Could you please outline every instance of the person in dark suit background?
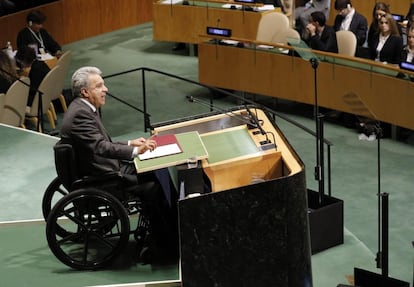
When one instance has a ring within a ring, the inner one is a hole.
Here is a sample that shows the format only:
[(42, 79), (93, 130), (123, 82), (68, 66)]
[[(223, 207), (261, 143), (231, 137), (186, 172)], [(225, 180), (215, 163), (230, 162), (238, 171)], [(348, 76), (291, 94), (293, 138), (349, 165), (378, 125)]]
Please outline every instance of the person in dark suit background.
[(352, 5), (351, 0), (335, 0), (335, 8), (339, 14), (335, 17), (334, 24), (334, 30), (336, 31), (345, 30), (352, 31), (355, 35), (357, 39), (357, 47), (356, 56), (361, 57), (366, 56), (361, 48), (366, 41), (368, 26), (367, 19), (362, 15), (358, 13)]
[(41, 11), (37, 10), (32, 10), (26, 17), (27, 27), (23, 28), (17, 35), (17, 49), (23, 46), (36, 45), (38, 49), (37, 53), (41, 54), (47, 52), (54, 56), (58, 57), (62, 54), (62, 50), (59, 44), (43, 27), (44, 22), (46, 21), (46, 17)]
[[(372, 14), (372, 21), (369, 27), (368, 32), (368, 36), (367, 40), (368, 44), (370, 42), (372, 37), (376, 35), (375, 34), (379, 32), (379, 21), (381, 17), (388, 13), (391, 14), (390, 5), (387, 4), (383, 2), (376, 2), (374, 6)], [(397, 24), (397, 26), (400, 36), (403, 36), (403, 30), (401, 26)]]
[(371, 40), (368, 44), (370, 53), (370, 58), (377, 61), (398, 65), (401, 61), (401, 54), (403, 47), (403, 42), (401, 37), (398, 31), (397, 25), (391, 14), (387, 13), (387, 14), (381, 17), (379, 21), (379, 32), (374, 35)]
[(108, 172), (117, 171), (132, 185), (137, 187), (137, 193), (142, 199), (150, 222), (151, 240), (149, 248), (152, 260), (178, 259), (178, 223), (175, 200), (171, 200), (171, 206), (166, 197), (158, 177), (154, 172), (143, 173), (137, 174), (135, 166), (131, 160), (139, 154), (156, 148), (156, 143), (152, 137), (146, 139), (141, 137), (127, 141), (113, 142), (105, 129), (100, 116), (100, 108), (104, 106), (106, 94), (108, 90), (101, 76), (101, 71), (95, 67), (83, 67), (74, 72), (72, 79), (72, 90), (75, 98), (69, 106), (64, 116), (61, 128), (61, 139), (72, 144), (80, 161), (80, 171), (82, 175), (104, 175)]
[(407, 45), (403, 48), (401, 56), (401, 61), (405, 62), (414, 63), (414, 27), (410, 27), (410, 28), (407, 32)]
[(311, 15), (309, 19), (309, 24), (305, 27), (309, 35), (308, 39), (309, 45), (312, 49), (314, 49), (329, 52), (337, 53), (338, 51), (336, 33), (332, 27), (326, 25), (326, 19), (324, 13), (318, 11), (314, 11)]
[(36, 53), (34, 49), (28, 46), (23, 46), (18, 49), (15, 57), (17, 65), (22, 72), (23, 75), (27, 75), (30, 80), (30, 86), (27, 104), (27, 110), (28, 112), (33, 103), (34, 98), (39, 87), (42, 81), (47, 74), (50, 70), (49, 66), (43, 61), (38, 60), (36, 57)]
[(295, 6), (294, 16), (295, 18), (295, 22), (296, 28), (300, 34), (302, 38), (306, 39), (307, 34), (306, 27), (309, 22), (309, 18), (311, 14), (316, 11), (319, 11), (324, 13), (326, 20), (329, 16), (330, 0), (310, 0), (306, 1), (302, 1), (301, 6)]
[(379, 32), (379, 21), (381, 17), (388, 13), (391, 13), (389, 5), (383, 2), (376, 2), (374, 6), (372, 14), (372, 21), (369, 27), (368, 34), (368, 42), (370, 42), (372, 37)]

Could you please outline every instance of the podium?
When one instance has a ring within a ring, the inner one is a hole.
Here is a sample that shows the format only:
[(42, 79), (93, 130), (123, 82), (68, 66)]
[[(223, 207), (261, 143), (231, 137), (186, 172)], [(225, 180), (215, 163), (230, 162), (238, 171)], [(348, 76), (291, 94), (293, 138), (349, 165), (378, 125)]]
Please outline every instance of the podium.
[(153, 129), (159, 134), (168, 133), (177, 134), (194, 130), (199, 132), (208, 154), (208, 158), (201, 160), (201, 167), (211, 183), (212, 192), (186, 198), (178, 201), (179, 219), (182, 287), (238, 286), (312, 286), (311, 257), (308, 225), (306, 184), (304, 166), (279, 129), (261, 109), (254, 109), (256, 116), (262, 124), (263, 129), (274, 134), (277, 148), (263, 150), (259, 148), (264, 136), (254, 129), (250, 130), (241, 120), (246, 111), (242, 109), (235, 109), (228, 113), (209, 113), (193, 119), (183, 119), (179, 122), (166, 123)]

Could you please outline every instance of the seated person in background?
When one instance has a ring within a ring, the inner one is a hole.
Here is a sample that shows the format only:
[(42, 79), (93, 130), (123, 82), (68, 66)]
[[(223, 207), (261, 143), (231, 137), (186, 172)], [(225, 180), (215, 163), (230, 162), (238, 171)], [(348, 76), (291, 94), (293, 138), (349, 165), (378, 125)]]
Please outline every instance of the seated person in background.
[(302, 38), (306, 39), (307, 35), (306, 29), (311, 13), (318, 11), (324, 13), (326, 19), (329, 19), (329, 14), (330, 0), (311, 0), (307, 1), (302, 1), (302, 3), (297, 3), (298, 1), (295, 2), (299, 5), (305, 3), (301, 6), (296, 6), (294, 13), (296, 29), (297, 29)]
[(401, 61), (404, 62), (414, 63), (414, 27), (412, 27), (408, 30), (407, 35), (407, 45), (403, 48), (401, 56)]
[(309, 45), (312, 49), (336, 53), (338, 52), (336, 33), (332, 27), (325, 25), (326, 21), (325, 14), (319, 11), (316, 11), (311, 14), (309, 19), (309, 23), (306, 27), (307, 32), (309, 36), (308, 39)]
[(393, 64), (399, 65), (401, 58), (401, 53), (403, 46), (402, 38), (399, 34), (398, 30), (397, 25), (391, 14), (386, 14), (379, 19), (379, 32), (374, 35), (368, 45), (369, 46), (370, 58), (376, 61)]
[(16, 67), (13, 60), (11, 59), (7, 53), (2, 50), (0, 50), (0, 93), (5, 93), (7, 92), (9, 88), (18, 77), (16, 70)]
[(27, 105), (28, 109), (32, 106), (34, 98), (39, 87), (42, 81), (47, 74), (50, 70), (49, 66), (43, 61), (37, 59), (35, 50), (28, 46), (23, 46), (18, 49), (15, 57), (17, 65), (21, 70), (21, 74), (26, 75), (30, 78), (30, 86)]
[[(379, 21), (381, 17), (388, 13), (391, 14), (390, 7), (389, 5), (383, 2), (378, 2), (374, 5), (373, 12), (373, 19), (369, 27), (368, 34), (368, 40), (367, 38), (368, 43), (370, 42), (373, 36), (379, 32)], [(401, 26), (397, 25), (400, 34), (402, 37), (402, 31)]]
[(40, 54), (49, 53), (54, 56), (58, 57), (62, 54), (61, 47), (47, 31), (43, 28), (43, 24), (46, 20), (46, 16), (42, 12), (37, 10), (32, 10), (34, 11), (29, 12), (26, 18), (27, 23), (27, 27), (23, 28), (18, 34), (17, 39), (17, 47), (18, 51), (22, 46), (36, 45), (38, 49), (36, 52)]
[(107, 89), (101, 76), (101, 71), (94, 67), (82, 67), (75, 72), (72, 77), (72, 90), (75, 98), (69, 106), (64, 116), (61, 129), (61, 139), (72, 144), (78, 156), (80, 163), (81, 175), (100, 175), (104, 176), (106, 172), (118, 171), (126, 178), (131, 186), (136, 186), (136, 192), (143, 201), (145, 210), (150, 222), (151, 241), (149, 249), (151, 260), (178, 259), (178, 223), (175, 200), (171, 198), (170, 205), (168, 201), (166, 191), (159, 182), (160, 176), (154, 172), (142, 173), (138, 174), (132, 161), (139, 154), (156, 149), (156, 143), (151, 137), (147, 139), (139, 138), (127, 141), (115, 142), (111, 140), (101, 120), (100, 108), (104, 106)]
[(351, 0), (335, 0), (335, 8), (338, 12), (338, 14), (335, 18), (334, 23), (334, 31), (346, 30), (351, 31), (355, 34), (357, 41), (357, 47), (356, 56), (362, 56), (361, 48), (364, 44), (366, 40), (367, 33), (368, 27), (367, 21), (365, 17), (357, 12), (352, 6)]
[(389, 5), (383, 2), (377, 2), (374, 6), (372, 14), (372, 21), (369, 27), (368, 34), (368, 42), (370, 42), (372, 38), (375, 34), (379, 33), (379, 21), (381, 17), (388, 13), (392, 13), (390, 11)]

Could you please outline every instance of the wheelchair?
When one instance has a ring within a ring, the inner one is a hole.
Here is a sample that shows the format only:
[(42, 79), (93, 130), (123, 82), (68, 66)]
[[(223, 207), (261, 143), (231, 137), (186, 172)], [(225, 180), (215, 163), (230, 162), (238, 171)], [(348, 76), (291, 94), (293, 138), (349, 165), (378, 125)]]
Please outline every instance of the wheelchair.
[[(71, 144), (60, 141), (54, 147), (55, 165), (58, 176), (48, 186), (43, 196), (42, 205), (43, 215), (46, 221), (46, 236), (49, 248), (60, 261), (71, 268), (79, 270), (93, 270), (102, 268), (107, 266), (119, 256), (129, 241), (130, 235), (133, 234), (139, 250), (144, 250), (149, 236), (149, 223), (145, 213), (145, 206), (135, 191), (137, 185), (131, 185), (117, 172), (110, 173), (103, 176), (91, 176), (83, 177), (79, 176), (75, 152)], [(136, 223), (136, 228), (131, 230), (131, 222)]]

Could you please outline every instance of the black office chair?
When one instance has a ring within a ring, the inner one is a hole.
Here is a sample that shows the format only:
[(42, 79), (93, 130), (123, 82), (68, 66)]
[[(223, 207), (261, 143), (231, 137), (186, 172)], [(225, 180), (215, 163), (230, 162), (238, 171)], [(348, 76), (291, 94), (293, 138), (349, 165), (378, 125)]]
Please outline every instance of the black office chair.
[[(136, 187), (127, 182), (120, 173), (116, 172), (109, 173), (104, 176), (91, 176), (83, 177), (79, 175), (75, 152), (71, 144), (60, 141), (54, 146), (55, 158), (55, 165), (58, 177), (53, 180), (45, 191), (42, 203), (43, 214), (46, 221), (46, 235), (49, 247), (54, 255), (63, 263), (75, 269), (84, 270), (91, 270), (105, 267), (119, 255), (128, 242), (132, 232), (140, 249), (144, 246), (148, 233), (148, 221), (144, 215), (145, 211), (142, 203), (135, 191)], [(130, 220), (136, 222), (136, 229), (131, 232), (130, 227)]]

